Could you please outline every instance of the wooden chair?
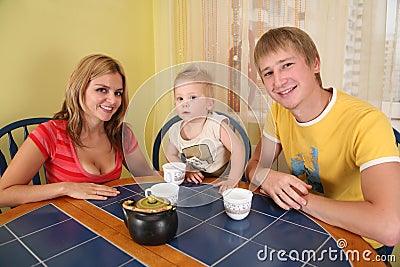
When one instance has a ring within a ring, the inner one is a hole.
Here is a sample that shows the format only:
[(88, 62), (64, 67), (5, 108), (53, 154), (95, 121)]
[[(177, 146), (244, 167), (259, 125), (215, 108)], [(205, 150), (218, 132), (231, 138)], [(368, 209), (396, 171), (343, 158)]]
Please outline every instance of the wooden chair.
[[(158, 171), (160, 170), (160, 149), (163, 138), (173, 124), (181, 120), (179, 116), (175, 116), (165, 123), (158, 133), (154, 142), (153, 146), (152, 161), (154, 169)], [(249, 138), (246, 132), (242, 126), (234, 119), (230, 116), (224, 113), (216, 111), (217, 114), (223, 115), (227, 117), (234, 132), (237, 132), (240, 136), (244, 144), (245, 148), (245, 167), (251, 155), (251, 146)], [(242, 180), (244, 181), (248, 181), (243, 173)], [(182, 155), (182, 160), (185, 161), (185, 159)]]

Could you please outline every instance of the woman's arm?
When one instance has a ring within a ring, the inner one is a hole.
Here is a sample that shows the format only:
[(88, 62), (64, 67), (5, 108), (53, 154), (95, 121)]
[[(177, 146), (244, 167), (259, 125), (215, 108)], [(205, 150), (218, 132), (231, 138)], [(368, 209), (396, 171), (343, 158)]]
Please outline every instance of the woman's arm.
[(117, 190), (107, 186), (88, 183), (71, 183), (67, 182), (39, 185), (29, 185), (30, 181), (44, 163), (45, 158), (36, 145), (29, 137), (22, 145), (4, 173), (0, 180), (0, 207), (15, 206), (26, 203), (50, 199), (65, 195), (82, 199), (106, 199), (106, 196), (114, 196), (118, 194)]
[(37, 201), (51, 198), (58, 196), (52, 192), (43, 192), (43, 190), (35, 191), (37, 187), (33, 188), (33, 186), (27, 186), (33, 177), (44, 163), (45, 159), (38, 148), (31, 139), (28, 138), (21, 146), (13, 159), (10, 163), (0, 180), (0, 206), (13, 206), (28, 202)]
[(142, 152), (138, 146), (132, 153), (128, 154), (125, 155), (125, 164), (127, 168), (134, 176), (159, 176), (158, 172), (153, 170), (149, 165), (145, 157)]

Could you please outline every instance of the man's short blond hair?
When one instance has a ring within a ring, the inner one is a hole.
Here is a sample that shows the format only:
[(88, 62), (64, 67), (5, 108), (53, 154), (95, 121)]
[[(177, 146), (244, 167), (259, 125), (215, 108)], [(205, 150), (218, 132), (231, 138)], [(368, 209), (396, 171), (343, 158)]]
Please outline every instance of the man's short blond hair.
[[(255, 64), (257, 67), (258, 72), (260, 72), (260, 67), (259, 65), (261, 58), (277, 52), (281, 49), (288, 50), (286, 49), (291, 49), (296, 52), (303, 56), (308, 66), (312, 68), (315, 63), (317, 57), (319, 61), (320, 59), (319, 54), (315, 44), (311, 38), (307, 33), (300, 29), (295, 27), (278, 27), (280, 28), (269, 29), (259, 40), (255, 48), (254, 53)], [(316, 73), (315, 75), (318, 82), (322, 88), (322, 82), (321, 78), (320, 73)]]

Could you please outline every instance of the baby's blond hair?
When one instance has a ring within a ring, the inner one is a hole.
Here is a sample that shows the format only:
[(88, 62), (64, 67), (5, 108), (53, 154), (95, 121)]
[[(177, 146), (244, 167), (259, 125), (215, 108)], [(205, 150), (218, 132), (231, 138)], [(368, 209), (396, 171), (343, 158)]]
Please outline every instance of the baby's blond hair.
[(191, 64), (180, 72), (175, 79), (174, 85), (174, 89), (180, 86), (190, 84), (196, 83), (200, 83), (204, 84), (203, 91), (204, 89), (204, 95), (209, 98), (214, 98), (214, 89), (213, 82), (211, 77), (206, 70), (201, 68), (197, 65), (195, 64)]

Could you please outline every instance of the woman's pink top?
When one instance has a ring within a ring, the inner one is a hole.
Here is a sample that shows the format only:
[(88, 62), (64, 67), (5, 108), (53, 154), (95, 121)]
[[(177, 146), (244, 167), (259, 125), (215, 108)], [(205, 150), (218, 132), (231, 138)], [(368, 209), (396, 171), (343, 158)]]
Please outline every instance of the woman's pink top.
[[(122, 170), (123, 155), (117, 150), (115, 162), (115, 168), (111, 172), (98, 175), (87, 172), (82, 166), (78, 158), (74, 144), (72, 140), (66, 131), (66, 120), (51, 120), (41, 124), (28, 136), (38, 147), (46, 159), (44, 163), (46, 170), (46, 175), (48, 183), (61, 182), (65, 181), (74, 182), (84, 182), (103, 183), (120, 178)], [(127, 130), (124, 139), (124, 151), (129, 154), (133, 152), (138, 147), (138, 142), (132, 131), (127, 127), (123, 127)]]

